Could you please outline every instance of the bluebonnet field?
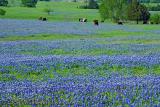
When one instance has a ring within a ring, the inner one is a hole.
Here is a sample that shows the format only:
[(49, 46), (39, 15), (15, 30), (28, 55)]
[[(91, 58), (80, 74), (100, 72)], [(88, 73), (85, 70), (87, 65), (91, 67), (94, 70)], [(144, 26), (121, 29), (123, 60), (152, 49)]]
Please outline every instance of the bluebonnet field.
[[(110, 24), (103, 24), (99, 26), (94, 26), (90, 23), (84, 24), (85, 23), (67, 22), (45, 22), (21, 20), (14, 20), (2, 19), (0, 23), (5, 23), (4, 26), (0, 26), (0, 40), (1, 38), (0, 47), (0, 105), (7, 105), (16, 106), (25, 105), (36, 106), (36, 105), (61, 106), (72, 106), (79, 107), (83, 106), (104, 107), (108, 106), (115, 107), (160, 107), (160, 29), (152, 29), (149, 27), (143, 27), (128, 25), (121, 26)], [(17, 36), (26, 36), (38, 34), (68, 34), (76, 36), (78, 35), (84, 37), (79, 39), (43, 40), (32, 40), (10, 41), (3, 41), (4, 38)], [(116, 36), (110, 36), (107, 32), (110, 32)], [(88, 38), (86, 37), (92, 34), (94, 38)], [(122, 33), (118, 31), (128, 32), (126, 33)], [(104, 37), (104, 35), (109, 35), (108, 37)], [(30, 29), (31, 25), (33, 29)]]
[(83, 35), (87, 35), (96, 34), (99, 32), (103, 32), (119, 30), (129, 32), (144, 32), (160, 34), (158, 27), (156, 27), (156, 29), (144, 29), (139, 26), (139, 27), (131, 25), (129, 26), (120, 26), (113, 24), (100, 24), (102, 25), (98, 27), (93, 25), (92, 23), (84, 24), (86, 23), (70, 22), (45, 22), (33, 20), (27, 21), (29, 20), (20, 20), (0, 19), (1, 26), (0, 27), (0, 37), (9, 36), (21, 36), (39, 34), (70, 34)]

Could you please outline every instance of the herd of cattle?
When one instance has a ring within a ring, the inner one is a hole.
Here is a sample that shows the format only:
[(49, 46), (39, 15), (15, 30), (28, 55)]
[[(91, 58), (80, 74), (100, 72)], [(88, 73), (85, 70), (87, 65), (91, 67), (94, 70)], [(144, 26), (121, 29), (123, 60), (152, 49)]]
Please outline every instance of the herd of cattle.
[[(86, 19), (88, 18), (79, 18), (79, 22), (84, 22), (84, 23), (89, 21)], [(45, 17), (39, 17), (39, 20), (44, 21), (46, 21), (49, 20)], [(97, 26), (99, 25), (99, 21), (97, 20), (93, 20), (94, 25)], [(100, 21), (103, 22), (105, 21)]]
[[(87, 19), (85, 18), (79, 18), (79, 22), (87, 22)], [(94, 25), (98, 26), (99, 25), (99, 21), (97, 20), (93, 20)]]
[[(79, 22), (88, 22), (87, 18), (79, 18)], [(99, 24), (99, 20), (93, 20), (93, 24), (96, 26), (100, 25)], [(39, 20), (43, 21), (47, 21), (48, 19), (45, 17), (39, 17)], [(123, 24), (121, 21), (117, 23), (120, 25), (124, 25)], [(104, 21), (101, 21), (102, 24)]]

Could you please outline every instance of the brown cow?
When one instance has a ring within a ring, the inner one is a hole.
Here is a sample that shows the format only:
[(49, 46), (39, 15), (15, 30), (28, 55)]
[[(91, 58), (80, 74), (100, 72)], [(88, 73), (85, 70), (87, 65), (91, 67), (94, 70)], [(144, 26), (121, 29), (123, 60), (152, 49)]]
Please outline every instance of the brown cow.
[(99, 21), (97, 20), (93, 20), (94, 25), (98, 26), (99, 25)]

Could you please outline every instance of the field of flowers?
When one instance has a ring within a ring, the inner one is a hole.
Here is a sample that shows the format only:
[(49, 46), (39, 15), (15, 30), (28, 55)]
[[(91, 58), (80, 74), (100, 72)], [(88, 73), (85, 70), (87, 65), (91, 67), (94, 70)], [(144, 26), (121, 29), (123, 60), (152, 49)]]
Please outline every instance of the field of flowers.
[[(20, 106), (24, 105), (33, 106), (39, 105), (60, 107), (64, 106), (85, 107), (89, 106), (98, 107), (160, 107), (160, 31), (159, 27), (151, 26), (145, 26), (125, 25), (121, 26), (110, 24), (102, 24), (99, 26), (94, 26), (90, 23), (85, 24), (73, 22), (45, 22), (21, 20), (14, 20), (2, 19), (0, 23), (5, 23), (0, 28), (0, 101), (0, 105)], [(48, 34), (52, 35), (57, 34), (61, 35), (61, 34), (77, 36), (80, 38), (53, 40), (43, 40), (43, 38), (36, 40), (27, 40), (13, 41), (7, 40), (3, 41), (4, 38), (10, 37), (14, 38), (15, 36), (26, 37), (32, 35), (36, 36), (36, 34)], [(91, 34), (93, 38), (88, 38)], [(119, 32), (121, 31), (126, 32), (126, 33)]]

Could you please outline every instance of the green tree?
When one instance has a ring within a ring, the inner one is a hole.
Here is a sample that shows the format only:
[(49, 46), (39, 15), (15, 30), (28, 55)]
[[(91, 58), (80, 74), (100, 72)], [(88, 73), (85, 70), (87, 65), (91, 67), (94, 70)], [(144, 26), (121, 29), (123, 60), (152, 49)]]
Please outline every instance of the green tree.
[(149, 21), (150, 15), (150, 14), (146, 6), (141, 4), (136, 0), (133, 0), (128, 6), (128, 7), (127, 11), (128, 9), (127, 14), (129, 20), (135, 20), (137, 23), (138, 25), (139, 21), (143, 21), (143, 23), (147, 23), (148, 19)]
[(0, 0), (0, 6), (7, 6), (8, 5), (8, 1), (6, 0)]
[(112, 19), (113, 21), (118, 22), (120, 20), (126, 19), (126, 14), (127, 4), (127, 0), (101, 0), (100, 3), (100, 8), (99, 10), (102, 20), (104, 20), (108, 18)]
[(22, 0), (22, 2), (23, 6), (28, 7), (36, 7), (36, 5), (38, 1), (39, 0)]

